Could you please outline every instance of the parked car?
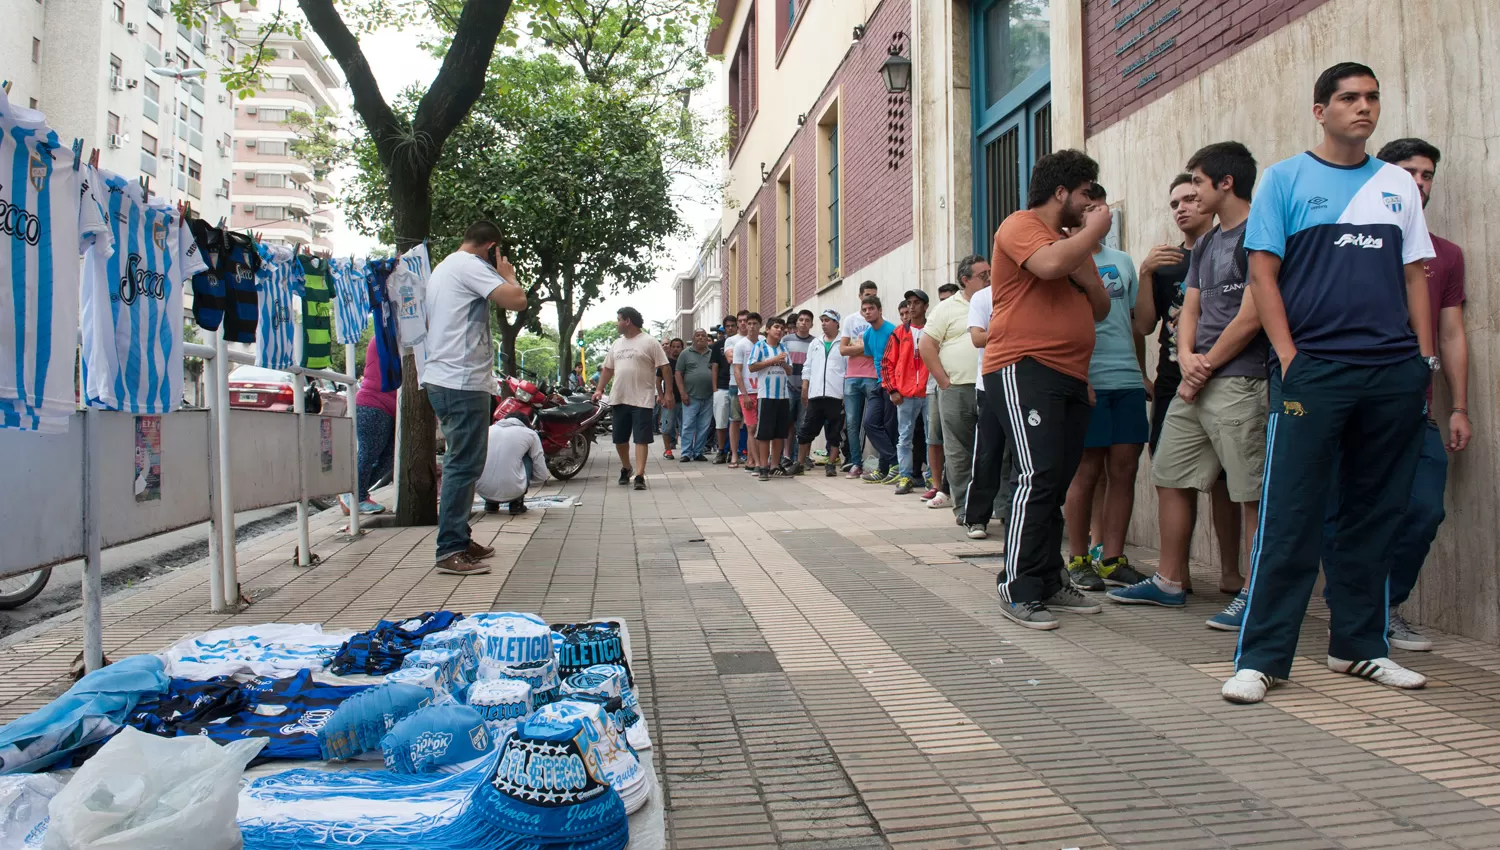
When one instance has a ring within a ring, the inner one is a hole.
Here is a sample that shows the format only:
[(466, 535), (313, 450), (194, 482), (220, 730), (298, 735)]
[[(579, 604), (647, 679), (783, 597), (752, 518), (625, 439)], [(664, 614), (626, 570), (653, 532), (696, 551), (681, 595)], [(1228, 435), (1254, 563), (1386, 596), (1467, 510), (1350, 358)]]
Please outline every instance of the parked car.
[[(292, 373), (244, 365), (229, 374), (230, 407), (286, 412), (294, 409), (293, 377)], [(343, 386), (323, 379), (308, 379), (306, 411), (323, 415), (345, 416), (348, 409), (347, 392)]]

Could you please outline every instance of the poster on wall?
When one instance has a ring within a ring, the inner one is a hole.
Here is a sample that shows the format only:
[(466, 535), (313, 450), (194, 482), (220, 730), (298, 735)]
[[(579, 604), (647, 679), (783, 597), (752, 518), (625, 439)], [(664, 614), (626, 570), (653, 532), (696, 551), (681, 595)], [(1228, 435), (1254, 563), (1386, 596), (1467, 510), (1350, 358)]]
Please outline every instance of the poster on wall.
[(161, 500), (161, 416), (135, 416), (135, 471), (133, 488), (136, 501), (141, 502)]
[(330, 418), (325, 417), (320, 419), (321, 443), (321, 470), (326, 473), (331, 471), (333, 463), (332, 436), (332, 426)]

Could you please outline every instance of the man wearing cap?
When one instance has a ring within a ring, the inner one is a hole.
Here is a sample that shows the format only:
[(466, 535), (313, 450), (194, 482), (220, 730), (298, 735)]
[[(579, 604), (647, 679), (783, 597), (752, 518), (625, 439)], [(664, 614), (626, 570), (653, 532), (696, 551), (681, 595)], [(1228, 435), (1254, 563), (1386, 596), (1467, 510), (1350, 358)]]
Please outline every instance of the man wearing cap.
[(979, 372), (969, 331), (970, 300), (982, 290), (988, 292), (989, 264), (980, 255), (970, 255), (959, 262), (957, 275), (964, 288), (959, 294), (942, 301), (929, 318), (918, 350), (937, 385), (936, 399), (943, 452), (954, 512), (959, 524), (963, 524), (971, 478), (979, 411), (976, 398), (976, 384)]
[(800, 448), (794, 474), (802, 474), (809, 466), (812, 439), (820, 431), (825, 432), (829, 448), (825, 471), (825, 477), (836, 477), (838, 473), (839, 446), (844, 424), (844, 383), (847, 360), (841, 352), (838, 338), (841, 318), (837, 310), (827, 309), (821, 315), (822, 335), (809, 346), (804, 366), (801, 393), (805, 413), (796, 435)]
[(906, 291), (907, 321), (896, 328), (885, 348), (880, 372), (882, 384), (897, 412), (898, 425), (897, 456), (899, 467), (895, 495), (904, 495), (912, 492), (915, 472), (914, 441), (917, 425), (926, 416), (928, 368), (917, 353), (917, 347), (923, 336), (929, 297), (921, 288)]

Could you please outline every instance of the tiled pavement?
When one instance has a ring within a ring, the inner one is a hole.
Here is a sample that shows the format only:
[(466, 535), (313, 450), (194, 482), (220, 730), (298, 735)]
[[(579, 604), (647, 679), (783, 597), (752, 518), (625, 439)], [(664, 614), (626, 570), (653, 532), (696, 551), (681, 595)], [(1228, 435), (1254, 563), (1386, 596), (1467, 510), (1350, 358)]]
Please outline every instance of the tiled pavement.
[[(256, 604), (233, 618), (207, 613), (203, 569), (174, 573), (106, 605), (106, 652), (113, 657), (160, 648), (185, 634), (228, 624), (280, 620), (365, 628), (380, 616), (446, 608), (534, 610), (553, 622), (619, 615), (631, 624), (640, 693), (651, 722), (658, 770), (665, 782), (669, 844), (679, 848), (1084, 848), (1500, 848), (1500, 649), (1440, 634), (1437, 652), (1401, 657), (1434, 679), (1426, 691), (1400, 692), (1330, 673), (1322, 665), (1327, 615), (1316, 602), (1304, 629), (1295, 680), (1260, 706), (1232, 707), (1217, 697), (1235, 639), (1201, 624), (1227, 600), (1217, 593), (1200, 593), (1185, 611), (1107, 606), (1100, 616), (1065, 616), (1061, 630), (1039, 634), (1009, 624), (996, 611), (992, 541), (967, 541), (950, 516), (883, 487), (819, 476), (761, 483), (727, 467), (654, 461), (649, 492), (615, 486), (612, 466), (600, 456), (579, 479), (547, 489), (581, 495), (579, 508), (480, 520), (475, 535), (499, 548), (491, 575), (461, 579), (431, 573), (431, 529), (378, 530), (346, 543), (327, 515), (313, 529), (321, 565), (306, 571), (289, 564), (294, 533), (266, 537), (241, 550), (241, 576)], [(0, 720), (34, 709), (67, 686), (62, 676), (78, 649), (77, 621), (65, 622), (0, 651)], [(1204, 572), (1196, 584), (1211, 589), (1217, 576)]]

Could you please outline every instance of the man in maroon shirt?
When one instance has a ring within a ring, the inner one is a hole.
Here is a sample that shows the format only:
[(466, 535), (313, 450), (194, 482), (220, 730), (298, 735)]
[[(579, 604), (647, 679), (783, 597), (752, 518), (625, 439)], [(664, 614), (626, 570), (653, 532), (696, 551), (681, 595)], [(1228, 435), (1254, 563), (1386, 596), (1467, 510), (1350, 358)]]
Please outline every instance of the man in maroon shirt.
[[(1434, 234), (1431, 238), (1436, 256), (1425, 264), (1431, 304), (1431, 315), (1442, 375), (1449, 389), (1448, 438), (1445, 443), (1437, 422), (1431, 386), (1427, 390), (1427, 424), (1410, 500), (1390, 551), (1391, 564), (1388, 583), (1389, 614), (1386, 638), (1392, 647), (1413, 651), (1430, 651), (1432, 642), (1412, 629), (1397, 609), (1408, 598), (1445, 514), (1444, 507), (1448, 452), (1463, 451), (1473, 435), (1467, 409), (1468, 348), (1463, 324), (1464, 284), (1464, 261), (1461, 247)], [(1425, 207), (1430, 198), (1440, 151), (1433, 145), (1419, 138), (1404, 138), (1387, 143), (1376, 156), (1405, 170), (1415, 179)]]

